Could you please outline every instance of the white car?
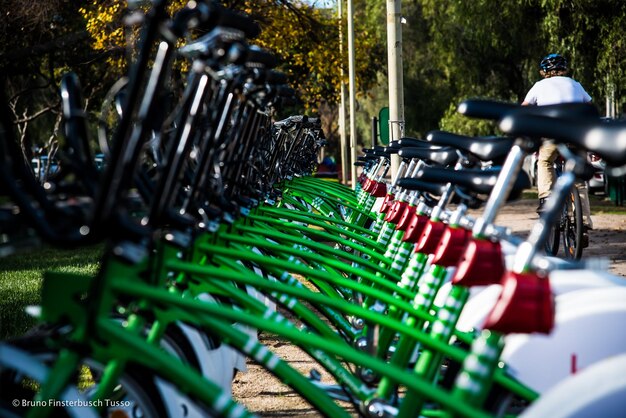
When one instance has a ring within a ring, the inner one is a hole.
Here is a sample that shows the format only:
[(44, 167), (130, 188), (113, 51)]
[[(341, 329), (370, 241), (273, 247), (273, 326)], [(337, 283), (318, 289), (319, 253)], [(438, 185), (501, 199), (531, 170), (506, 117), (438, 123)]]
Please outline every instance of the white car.
[(594, 174), (592, 178), (588, 181), (589, 191), (593, 193), (605, 193), (605, 185), (606, 181), (604, 172), (606, 164), (603, 159), (596, 155), (592, 153), (588, 153), (588, 161), (590, 165), (594, 167)]

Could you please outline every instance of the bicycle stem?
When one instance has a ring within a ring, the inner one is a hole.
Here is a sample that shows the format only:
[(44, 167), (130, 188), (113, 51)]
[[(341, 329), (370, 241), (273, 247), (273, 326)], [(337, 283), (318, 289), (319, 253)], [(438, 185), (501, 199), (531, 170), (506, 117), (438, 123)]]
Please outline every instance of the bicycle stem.
[(521, 273), (530, 269), (534, 258), (537, 253), (545, 244), (550, 232), (550, 226), (556, 222), (566, 201), (569, 192), (574, 185), (576, 178), (572, 172), (567, 171), (558, 178), (550, 198), (546, 204), (545, 210), (537, 223), (535, 223), (527, 240), (520, 245), (516, 253), (513, 271), (517, 273)]

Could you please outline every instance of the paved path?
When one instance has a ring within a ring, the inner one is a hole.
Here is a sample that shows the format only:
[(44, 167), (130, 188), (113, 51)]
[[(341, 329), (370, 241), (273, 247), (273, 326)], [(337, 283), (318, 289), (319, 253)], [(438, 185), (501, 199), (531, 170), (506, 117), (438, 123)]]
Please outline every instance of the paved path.
[[(609, 271), (614, 274), (626, 277), (626, 214), (619, 214), (603, 213), (602, 208), (606, 207), (592, 201), (592, 206), (594, 229), (589, 233), (590, 245), (583, 252), (583, 257), (604, 257), (610, 259), (610, 266)], [(496, 224), (509, 226), (515, 234), (525, 238), (538, 218), (535, 212), (536, 200), (522, 200), (505, 205), (498, 218)]]

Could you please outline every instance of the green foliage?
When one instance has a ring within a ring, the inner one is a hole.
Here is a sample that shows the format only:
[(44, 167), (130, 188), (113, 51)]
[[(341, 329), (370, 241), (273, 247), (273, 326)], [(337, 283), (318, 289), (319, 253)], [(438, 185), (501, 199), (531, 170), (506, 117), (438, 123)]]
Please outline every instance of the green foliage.
[[(403, 26), (403, 45), (406, 134), (420, 136), (432, 129), (447, 127), (482, 132), (483, 128), (469, 126), (451, 111), (463, 98), (479, 96), (519, 102), (539, 76), (537, 66), (539, 59), (550, 51), (565, 54), (572, 66), (572, 76), (581, 82), (599, 105), (610, 90), (614, 89), (619, 104), (625, 102), (626, 62), (626, 2), (620, 0), (402, 0), (402, 14), (408, 23)], [(41, 116), (20, 124), (24, 143), (48, 140), (59, 115), (57, 87), (60, 75), (67, 69), (77, 72), (82, 82), (88, 111), (95, 112), (105, 91), (124, 71), (126, 64), (125, 44), (136, 39), (135, 33), (122, 27), (126, 4), (123, 0), (90, 0), (79, 4), (53, 0), (31, 7), (22, 0), (8, 0), (0, 5), (0, 12), (4, 18), (0, 33), (0, 71), (9, 76), (8, 95), (14, 99), (14, 119), (24, 119), (45, 109)], [(301, 0), (222, 0), (225, 5), (247, 13), (259, 21), (263, 29), (261, 36), (253, 42), (276, 53), (282, 60), (279, 69), (287, 73), (309, 112), (321, 111), (331, 141), (335, 130), (341, 66), (346, 82), (348, 74), (346, 21), (342, 22), (344, 57), (339, 56), (339, 25), (336, 8), (320, 8), (337, 2), (313, 2)], [(358, 104), (357, 116), (360, 135), (369, 144), (370, 120), (387, 102), (386, 49), (386, 6), (378, 0), (353, 0), (356, 52)], [(174, 0), (171, 13), (184, 4), (184, 0)], [(343, 1), (344, 16), (348, 9)]]
[[(406, 128), (409, 135), (420, 136), (432, 129), (443, 128), (469, 134), (490, 133), (493, 129), (477, 121), (467, 120), (454, 112), (457, 106), (464, 98), (477, 97), (521, 102), (531, 85), (539, 80), (538, 63), (541, 57), (552, 52), (564, 54), (571, 63), (573, 77), (582, 83), (599, 105), (609, 89), (614, 88), (618, 101), (625, 102), (626, 64), (626, 2), (619, 0), (502, 0), (498, 1), (478, 0), (408, 0), (402, 2), (402, 14), (408, 22), (403, 27), (403, 46)], [(384, 9), (379, 2), (369, 0), (368, 5), (373, 8)], [(379, 37), (384, 36), (386, 29), (384, 25), (378, 25)]]
[(450, 105), (440, 122), (440, 129), (464, 135), (473, 136), (478, 136), (495, 135), (497, 132), (497, 128), (494, 122), (485, 120), (469, 118), (457, 113), (457, 106), (454, 100)]

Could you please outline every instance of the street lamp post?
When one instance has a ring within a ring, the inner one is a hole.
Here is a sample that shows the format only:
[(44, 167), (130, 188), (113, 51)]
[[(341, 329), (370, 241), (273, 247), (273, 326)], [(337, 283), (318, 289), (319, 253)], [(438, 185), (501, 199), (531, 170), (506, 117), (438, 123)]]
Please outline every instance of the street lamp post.
[(339, 119), (340, 146), (342, 182), (347, 185), (348, 173), (350, 165), (348, 154), (348, 148), (346, 132), (346, 108), (345, 104), (346, 100), (346, 85), (344, 81), (343, 50), (343, 8), (342, 6), (343, 0), (338, 0), (337, 3), (338, 8), (339, 32), (340, 80), (340, 96)]
[[(401, 0), (387, 0), (387, 17), (388, 73), (389, 107), (390, 140), (399, 140), (403, 134), (404, 122), (403, 83), (402, 55)], [(395, 153), (391, 158), (391, 174), (393, 178), (399, 169), (400, 159)]]
[(352, 0), (347, 0), (348, 26), (348, 41), (349, 63), (349, 93), (350, 129), (351, 179), (352, 189), (356, 188), (356, 166), (353, 164), (356, 162), (357, 154), (356, 120), (356, 101), (355, 94), (356, 90), (355, 81), (355, 64), (354, 41), (354, 17), (352, 4)]

